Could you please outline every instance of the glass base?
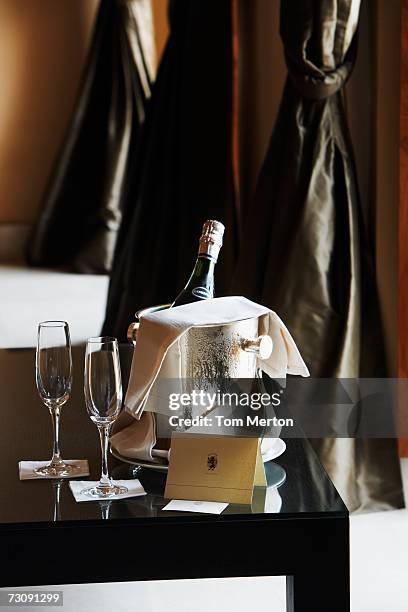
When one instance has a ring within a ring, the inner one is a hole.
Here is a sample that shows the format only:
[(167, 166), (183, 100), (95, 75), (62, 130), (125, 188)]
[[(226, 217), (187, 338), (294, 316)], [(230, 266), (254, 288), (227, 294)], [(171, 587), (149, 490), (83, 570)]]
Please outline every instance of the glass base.
[(113, 484), (109, 486), (102, 486), (98, 485), (81, 491), (80, 493), (96, 499), (109, 499), (128, 492), (128, 490), (126, 487)]
[(53, 464), (51, 463), (45, 466), (36, 469), (35, 473), (41, 476), (52, 478), (58, 478), (66, 476), (73, 476), (80, 471), (80, 466), (66, 464), (62, 462), (61, 464)]

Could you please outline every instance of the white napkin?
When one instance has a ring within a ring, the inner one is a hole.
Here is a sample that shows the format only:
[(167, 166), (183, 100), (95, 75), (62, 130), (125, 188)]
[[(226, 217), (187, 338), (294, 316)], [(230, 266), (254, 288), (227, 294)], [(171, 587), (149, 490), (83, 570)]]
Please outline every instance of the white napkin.
[(129, 492), (118, 495), (113, 498), (99, 497), (91, 497), (82, 493), (83, 490), (97, 485), (99, 481), (70, 481), (69, 485), (74, 497), (77, 502), (105, 500), (110, 499), (121, 499), (145, 495), (147, 495), (143, 487), (138, 479), (134, 479), (130, 480), (114, 480), (115, 484), (126, 487)]
[(211, 324), (220, 325), (259, 316), (259, 334), (267, 334), (271, 336), (274, 346), (271, 356), (266, 360), (258, 360), (258, 366), (274, 379), (283, 379), (289, 374), (309, 376), (309, 372), (291, 335), (277, 314), (269, 309), (240, 296), (230, 296), (200, 301), (144, 315), (141, 319), (136, 346), (134, 352), (128, 389), (125, 401), (126, 410), (136, 418), (140, 417), (150, 392), (159, 373), (168, 350), (178, 339), (192, 327)]
[(89, 476), (89, 466), (87, 460), (64, 460), (64, 463), (71, 465), (75, 464), (80, 467), (80, 471), (75, 472), (74, 474), (70, 474), (66, 476), (44, 476), (36, 473), (35, 469), (48, 465), (51, 461), (19, 461), (19, 476), (20, 480), (39, 479), (74, 478), (84, 476)]
[(229, 504), (225, 503), (204, 501), (176, 500), (171, 500), (166, 506), (161, 509), (164, 511), (173, 511), (194, 512), (210, 514), (221, 514)]

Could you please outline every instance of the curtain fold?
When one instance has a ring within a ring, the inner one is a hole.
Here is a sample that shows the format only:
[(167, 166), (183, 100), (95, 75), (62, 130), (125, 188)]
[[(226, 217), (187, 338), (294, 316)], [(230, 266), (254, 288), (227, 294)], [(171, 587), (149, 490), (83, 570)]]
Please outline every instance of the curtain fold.
[[(288, 70), (288, 75), (278, 116), (258, 182), (254, 202), (247, 215), (243, 243), (231, 289), (275, 309), (289, 327), (313, 376), (353, 378), (386, 376), (383, 340), (371, 255), (366, 245), (352, 148), (344, 109), (342, 88), (351, 74), (356, 56), (359, 0), (282, 0), (281, 5), (281, 33)], [(403, 500), (397, 449), (394, 440), (337, 439), (311, 441), (351, 511), (403, 506)]]
[(122, 225), (119, 236), (109, 290), (107, 309), (103, 332), (125, 341), (127, 328), (139, 308), (171, 302), (184, 285), (194, 265), (202, 223), (209, 218), (214, 218), (226, 224), (225, 242), (217, 268), (216, 295), (222, 295), (232, 271), (235, 243), (235, 207), (231, 143), (232, 70), (231, 1), (173, 0), (169, 4), (170, 33), (154, 86), (138, 151), (134, 158)]
[(153, 33), (150, 0), (101, 0), (98, 13), (93, 38), (76, 105), (68, 130), (49, 182), (41, 209), (26, 248), (28, 263), (39, 266), (70, 266), (79, 272), (106, 273), (111, 269), (117, 234), (121, 222), (123, 203), (129, 179), (130, 161), (136, 148), (150, 92), (153, 69)]

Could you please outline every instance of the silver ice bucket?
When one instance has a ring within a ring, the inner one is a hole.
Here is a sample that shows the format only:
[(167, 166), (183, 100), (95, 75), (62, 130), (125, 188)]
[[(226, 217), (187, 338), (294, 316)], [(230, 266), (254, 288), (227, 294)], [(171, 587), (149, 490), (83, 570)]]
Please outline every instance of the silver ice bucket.
[[(176, 369), (180, 372), (179, 387), (183, 392), (190, 393), (194, 390), (200, 391), (228, 393), (240, 393), (261, 392), (265, 391), (257, 359), (269, 359), (273, 349), (272, 338), (268, 335), (259, 335), (259, 317), (253, 317), (222, 325), (206, 325), (191, 327), (175, 344), (170, 347), (163, 362), (157, 381), (159, 390), (155, 393), (155, 418), (160, 418), (168, 409), (168, 381)], [(168, 308), (169, 304), (140, 309), (135, 315), (136, 319), (128, 328), (128, 340), (135, 345), (140, 324), (140, 320), (144, 315)], [(193, 407), (183, 407), (183, 416), (189, 418), (206, 413), (206, 406)], [(219, 410), (224, 416), (235, 411), (234, 404), (228, 408), (221, 404), (214, 407), (215, 413)], [(255, 426), (252, 435), (264, 436), (266, 432), (265, 427), (261, 434)], [(279, 437), (280, 427), (274, 429), (272, 437)], [(163, 398), (163, 410), (157, 406), (162, 404), (159, 398)], [(233, 429), (229, 429), (227, 435), (234, 435)], [(166, 392), (159, 391), (161, 382)], [(249, 435), (250, 428), (246, 428), (244, 434)], [(242, 430), (235, 435), (243, 435)]]

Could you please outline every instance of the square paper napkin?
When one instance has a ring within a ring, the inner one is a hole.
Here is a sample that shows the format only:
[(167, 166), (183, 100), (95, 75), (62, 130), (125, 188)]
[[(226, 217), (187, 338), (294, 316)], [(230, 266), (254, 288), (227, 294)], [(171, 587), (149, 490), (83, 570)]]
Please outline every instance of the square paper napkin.
[(80, 471), (64, 476), (45, 476), (35, 473), (35, 469), (48, 465), (51, 461), (19, 461), (19, 476), (20, 480), (41, 479), (46, 479), (75, 478), (83, 476), (89, 476), (89, 466), (87, 460), (64, 460), (64, 464), (73, 465), (74, 464), (80, 466)]
[(77, 502), (107, 500), (111, 499), (116, 500), (145, 495), (147, 495), (143, 487), (138, 479), (134, 479), (130, 480), (114, 480), (115, 484), (126, 487), (129, 492), (118, 495), (112, 498), (108, 498), (104, 496), (99, 497), (91, 497), (82, 493), (83, 490), (97, 485), (99, 481), (80, 481), (74, 480), (69, 482), (69, 485), (74, 497)]

